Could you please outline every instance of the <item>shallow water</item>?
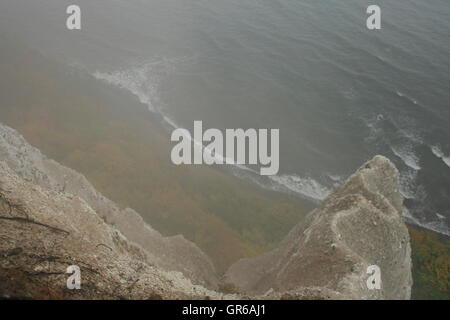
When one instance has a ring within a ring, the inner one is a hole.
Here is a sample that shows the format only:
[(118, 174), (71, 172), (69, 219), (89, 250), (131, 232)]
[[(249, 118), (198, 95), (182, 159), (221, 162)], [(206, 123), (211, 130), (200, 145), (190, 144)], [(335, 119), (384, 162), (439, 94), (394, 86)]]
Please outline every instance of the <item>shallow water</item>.
[(450, 203), (450, 24), (450, 3), (446, 0), (421, 1), (417, 0), (377, 1), (382, 10), (382, 30), (370, 31), (365, 28), (366, 8), (372, 1), (350, 0), (345, 1), (283, 0), (212, 0), (204, 1), (182, 0), (78, 1), (82, 9), (82, 32), (67, 32), (64, 22), (67, 1), (43, 0), (38, 2), (5, 0), (0, 5), (0, 27), (12, 32), (43, 52), (89, 72), (98, 78), (131, 91), (154, 112), (162, 113), (170, 125), (192, 129), (194, 120), (202, 120), (206, 127), (225, 128), (280, 128), (280, 170), (279, 176), (266, 179), (253, 175), (251, 170), (241, 174), (269, 188), (296, 193), (314, 201), (322, 199), (343, 179), (376, 154), (382, 154), (393, 160), (401, 172), (402, 192), (406, 198), (407, 215), (411, 221), (449, 235)]

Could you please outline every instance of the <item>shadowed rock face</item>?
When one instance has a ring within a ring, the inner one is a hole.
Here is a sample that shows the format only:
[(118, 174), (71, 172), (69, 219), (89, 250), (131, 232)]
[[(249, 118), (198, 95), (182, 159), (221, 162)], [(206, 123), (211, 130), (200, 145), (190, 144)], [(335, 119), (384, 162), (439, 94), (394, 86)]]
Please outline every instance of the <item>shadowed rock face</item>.
[(140, 215), (130, 208), (122, 210), (114, 203), (96, 191), (84, 176), (47, 158), (37, 149), (29, 145), (22, 136), (13, 129), (0, 124), (0, 161), (4, 161), (18, 176), (43, 188), (62, 194), (70, 194), (82, 198), (100, 218), (110, 225), (114, 225), (128, 240), (142, 247), (148, 261), (152, 264), (168, 271), (178, 271), (195, 283), (216, 290), (218, 281), (214, 267), (209, 258), (194, 244), (181, 236), (165, 237), (145, 223)]
[[(4, 162), (0, 162), (0, 298), (47, 299), (170, 299), (211, 297), (220, 299), (219, 295), (200, 286), (194, 285), (179, 272), (167, 271), (155, 266), (149, 261), (146, 251), (139, 246), (131, 242), (115, 228), (105, 223), (89, 205), (79, 196), (48, 190), (26, 181), (13, 172)], [(70, 265), (77, 265), (81, 271), (81, 290), (68, 290), (66, 284), (69, 276), (66, 271)]]
[[(16, 131), (0, 124), (0, 297), (67, 299), (119, 299), (240, 298), (234, 295), (225, 295), (208, 289), (217, 289), (218, 283), (217, 276), (208, 257), (192, 243), (180, 236), (165, 238), (145, 223), (137, 213), (130, 209), (121, 210), (115, 204), (98, 193), (83, 176), (48, 159), (24, 140)], [(378, 155), (360, 169), (292, 230), (275, 250), (257, 258), (240, 260), (231, 267), (224, 277), (224, 287), (234, 287), (247, 298), (298, 299), (409, 299), (412, 286), (409, 236), (402, 218), (402, 198), (399, 192), (398, 171), (388, 159)], [(70, 265), (79, 265), (82, 273), (82, 290), (67, 290), (65, 269)], [(368, 290), (366, 283), (368, 266), (376, 264), (381, 268), (382, 290)]]
[[(362, 167), (322, 203), (320, 207), (309, 214), (307, 218), (296, 226), (275, 250), (255, 259), (243, 259), (231, 266), (225, 276), (225, 282), (243, 292), (256, 295), (267, 292), (280, 295), (284, 298), (303, 298), (384, 299), (409, 299), (412, 283), (409, 235), (402, 217), (402, 197), (399, 192), (398, 172), (394, 165), (386, 158), (377, 156)], [(366, 283), (368, 278), (367, 269), (371, 265), (380, 266), (382, 282), (381, 290), (369, 290)]]

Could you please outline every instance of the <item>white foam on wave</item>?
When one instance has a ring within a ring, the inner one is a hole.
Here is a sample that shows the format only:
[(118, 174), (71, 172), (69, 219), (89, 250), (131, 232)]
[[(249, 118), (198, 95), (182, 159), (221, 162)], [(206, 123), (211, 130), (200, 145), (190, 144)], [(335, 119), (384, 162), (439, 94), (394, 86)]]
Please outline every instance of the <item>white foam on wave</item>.
[[(410, 169), (400, 172), (400, 192), (404, 198), (408, 199), (412, 199), (418, 203), (422, 206), (426, 202), (427, 194), (424, 187), (416, 184), (417, 171)], [(420, 213), (426, 210), (422, 208), (416, 211), (414, 216), (404, 205), (404, 215), (410, 223), (414, 224), (427, 229), (444, 234), (447, 234), (449, 231), (444, 221), (425, 221), (423, 216), (421, 220)]]
[[(205, 153), (206, 152), (210, 157), (215, 159), (217, 163), (221, 163), (235, 166), (243, 170), (250, 171), (257, 174), (258, 172), (244, 165), (238, 164), (232, 158), (226, 157), (219, 153), (213, 150), (207, 146), (203, 145), (203, 141), (199, 141), (194, 139), (191, 135), (184, 135), (188, 141), (192, 142), (194, 146), (195, 152)], [(177, 129), (182, 128), (177, 125), (175, 121), (171, 119), (166, 115), (162, 111), (163, 118), (173, 129)]]
[[(261, 178), (259, 172), (245, 165), (237, 164), (234, 159), (226, 157), (219, 153), (215, 153), (201, 142), (194, 139), (190, 136), (186, 137), (192, 141), (193, 141), (195, 149), (196, 148), (202, 149), (198, 152), (207, 152), (212, 157), (216, 159), (220, 162), (232, 166), (239, 170), (232, 170), (232, 173), (238, 177), (244, 177), (249, 179), (263, 188), (279, 192), (282, 192), (288, 190), (311, 199), (320, 201), (326, 198), (331, 192), (328, 188), (322, 185), (312, 178), (303, 178), (297, 175), (276, 175), (264, 177)], [(265, 183), (263, 178), (268, 178), (271, 183)], [(241, 176), (243, 171), (247, 172), (248, 174)], [(261, 179), (253, 178), (252, 176), (257, 176)]]
[(148, 106), (148, 109), (153, 112), (157, 111), (156, 105), (159, 100), (158, 91), (159, 80), (151, 74), (152, 64), (147, 64), (142, 67), (138, 67), (126, 70), (111, 72), (103, 72), (97, 71), (93, 73), (93, 76), (110, 84), (127, 90), (137, 96), (140, 102)]
[(406, 145), (398, 146), (390, 146), (392, 152), (404, 162), (404, 164), (413, 169), (417, 171), (418, 171), (422, 168), (421, 167), (419, 163), (419, 159), (415, 153), (414, 153), (409, 145), (405, 144)]
[(414, 217), (406, 207), (404, 207), (403, 214), (406, 220), (410, 223), (435, 232), (449, 236), (450, 236), (450, 231), (444, 220), (445, 219), (439, 219), (439, 221), (434, 221), (424, 222)]
[[(97, 71), (93, 73), (94, 77), (110, 84), (127, 90), (136, 96), (140, 102), (148, 106), (149, 111), (161, 114), (165, 122), (174, 129), (181, 127), (164, 112), (159, 96), (159, 87), (162, 76), (170, 71), (178, 61), (174, 60), (163, 59), (144, 64), (143, 66), (111, 72), (103, 72)], [(260, 179), (258, 172), (246, 166), (235, 164), (231, 159), (227, 159), (221, 155), (216, 153), (214, 157), (232, 165), (234, 175), (248, 178), (264, 188), (280, 192), (289, 191), (320, 202), (332, 192), (329, 188), (322, 185), (311, 177), (301, 177), (297, 175), (283, 175), (269, 176), (267, 180)], [(420, 170), (419, 160), (409, 147), (395, 147), (391, 150), (409, 167), (416, 171)], [(401, 177), (401, 192), (407, 199), (417, 198), (414, 188), (415, 172), (409, 172)], [(450, 233), (444, 224), (444, 220), (440, 216), (438, 222), (424, 223), (415, 218), (411, 214), (407, 214), (408, 219), (420, 226), (444, 234), (450, 235)], [(378, 124), (385, 118), (381, 114), (366, 123), (370, 130), (372, 138), (376, 138), (382, 131)], [(445, 157), (439, 146), (432, 146), (432, 152), (450, 167), (450, 157)], [(202, 142), (193, 140), (195, 146), (211, 153), (209, 149), (204, 147)], [(329, 175), (330, 179), (337, 183), (342, 181), (342, 177)], [(352, 90), (347, 98), (354, 98)], [(401, 92), (397, 92), (398, 96), (404, 96)]]
[(344, 181), (346, 179), (342, 176), (337, 174), (333, 174), (329, 173), (325, 175), (329, 180), (330, 182), (333, 186), (335, 188), (339, 187)]
[(399, 91), (396, 91), (396, 94), (400, 97), (404, 98), (408, 100), (417, 106), (418, 102), (416, 99), (412, 98), (405, 94)]
[(161, 109), (161, 103), (159, 95), (159, 89), (161, 80), (167, 75), (174, 72), (178, 64), (188, 61), (190, 58), (185, 57), (177, 58), (164, 58), (155, 58), (136, 66), (110, 72), (96, 71), (92, 74), (95, 78), (129, 91), (139, 98), (140, 102), (148, 106), (148, 109), (153, 112), (159, 112)]
[[(169, 62), (165, 60), (162, 62), (152, 62), (139, 67), (111, 72), (104, 72), (96, 71), (93, 76), (112, 85), (128, 90), (138, 98), (140, 102), (148, 106), (149, 111), (161, 114), (165, 122), (174, 129), (181, 127), (163, 111), (158, 93), (161, 76)], [(191, 137), (196, 148), (201, 148), (217, 159), (232, 165), (234, 175), (243, 178), (248, 178), (261, 187), (275, 191), (282, 192), (289, 191), (316, 201), (322, 201), (332, 192), (329, 188), (322, 185), (311, 177), (301, 177), (297, 175), (282, 175), (270, 176), (265, 179), (260, 177), (257, 171), (243, 165), (236, 165), (232, 159), (228, 159), (217, 153), (213, 155), (211, 150), (203, 146), (202, 142), (196, 141)], [(416, 176), (416, 171), (420, 170), (419, 160), (409, 147), (393, 147), (392, 151), (411, 169), (401, 175), (401, 192), (406, 198), (411, 199), (419, 197), (414, 187), (414, 183)], [(426, 222), (419, 221), (408, 212), (405, 216), (413, 223), (428, 229), (441, 233), (449, 235), (449, 231), (445, 226), (445, 219), (438, 215), (438, 221)], [(366, 123), (375, 137), (380, 133), (379, 122), (385, 119), (382, 115), (378, 115), (373, 122)], [(439, 146), (432, 146), (432, 151), (434, 155), (441, 159), (450, 167), (450, 157), (445, 157)], [(335, 185), (343, 180), (340, 176), (328, 175)]]
[(333, 174), (328, 174), (328, 177), (333, 181), (339, 183), (343, 181), (343, 177), (339, 175)]
[(438, 158), (442, 160), (449, 168), (450, 166), (450, 156), (446, 157), (443, 152), (439, 146), (431, 146), (431, 150), (434, 155)]
[[(210, 157), (215, 159), (217, 163), (221, 163), (235, 166), (243, 170), (249, 171), (253, 173), (258, 174), (258, 172), (244, 165), (237, 164), (235, 160), (225, 156), (220, 153), (216, 152), (207, 146), (203, 145), (203, 141), (196, 140), (190, 135), (184, 135), (189, 141), (193, 143), (195, 152), (205, 153), (206, 152)], [(163, 118), (173, 129), (177, 129), (182, 128), (177, 125), (175, 121), (171, 119), (162, 112)]]
[[(158, 61), (147, 63), (142, 66), (128, 69), (111, 72), (104, 72), (96, 71), (93, 76), (112, 85), (125, 89), (137, 96), (140, 102), (148, 106), (149, 111), (161, 114), (165, 122), (174, 129), (180, 128), (176, 121), (169, 117), (161, 106), (162, 102), (160, 101), (158, 93), (161, 74), (165, 72), (164, 68), (167, 68), (168, 60), (164, 59), (162, 62)], [(251, 179), (264, 188), (280, 192), (290, 191), (319, 202), (324, 199), (331, 193), (330, 189), (322, 185), (312, 178), (308, 177), (303, 178), (297, 175), (276, 175), (268, 177), (267, 183), (260, 179)], [(201, 141), (197, 141), (190, 136), (195, 148), (200, 148), (221, 162), (231, 165), (238, 170), (241, 169), (248, 173), (245, 177), (249, 178), (253, 174), (258, 176), (258, 172), (244, 165), (236, 164), (234, 160), (226, 157), (218, 153), (213, 154), (211, 150), (204, 146)], [(237, 176), (243, 176), (239, 171), (233, 170), (232, 172)], [(332, 179), (341, 180), (341, 177), (332, 177)]]
[[(173, 66), (168, 59), (147, 63), (142, 66), (128, 69), (111, 72), (103, 72), (97, 71), (92, 75), (97, 79), (104, 81), (110, 84), (127, 90), (138, 97), (139, 101), (148, 106), (149, 111), (161, 114), (165, 122), (174, 129), (181, 128), (178, 124), (166, 114), (161, 106), (161, 102), (158, 93), (161, 74), (165, 72), (164, 68), (168, 68), (168, 64)], [(322, 200), (330, 193), (329, 189), (321, 185), (312, 178), (302, 178), (296, 175), (283, 175), (279, 176), (269, 176), (270, 183), (262, 183), (257, 179), (251, 179), (258, 183), (262, 187), (276, 191), (284, 191), (288, 190), (315, 200)], [(257, 176), (258, 172), (244, 165), (236, 164), (234, 160), (226, 157), (218, 153), (213, 153), (213, 151), (203, 145), (202, 141), (197, 141), (191, 136), (187, 136), (193, 143), (195, 148), (200, 149), (219, 161)], [(236, 176), (240, 176), (239, 171), (233, 170), (233, 172)]]
[(438, 213), (436, 213), (436, 215), (439, 219), (443, 220), (447, 218), (446, 217)]
[(168, 124), (173, 128), (176, 129), (180, 127), (175, 123), (175, 121), (171, 119), (166, 115), (163, 115), (163, 117), (164, 121)]
[(277, 175), (275, 176), (270, 176), (271, 180), (281, 185), (294, 192), (315, 200), (322, 200), (326, 198), (331, 192), (330, 188), (325, 187), (315, 180), (309, 177), (303, 178), (297, 175)]
[[(418, 173), (421, 169), (420, 158), (414, 153), (414, 148), (424, 144), (424, 140), (421, 134), (417, 130), (414, 122), (406, 118), (401, 119), (401, 126), (395, 124), (398, 128), (395, 145), (387, 138), (381, 122), (389, 117), (371, 116), (373, 117), (363, 119), (369, 129), (369, 135), (365, 140), (374, 145), (382, 144), (390, 148), (395, 155), (407, 166), (400, 171), (400, 193), (407, 199), (413, 200), (417, 203), (422, 204), (426, 203), (427, 194), (423, 185), (417, 185), (416, 181)], [(442, 219), (442, 215), (434, 220), (429, 221), (425, 221), (426, 218), (420, 219), (420, 209), (414, 216), (407, 210), (405, 216), (409, 222), (427, 229), (446, 235), (450, 235), (449, 227), (446, 223), (447, 219)], [(445, 156), (439, 147), (434, 147), (432, 150), (435, 155), (446, 163), (450, 167), (450, 158)], [(404, 95), (400, 91), (398, 95)]]
[(416, 197), (415, 184), (415, 180), (417, 176), (417, 171), (413, 170), (408, 170), (406, 171), (402, 171), (400, 174), (400, 192), (404, 198), (409, 199), (413, 199)]
[[(174, 129), (182, 128), (176, 122), (168, 116), (161, 106), (162, 104), (159, 97), (158, 90), (162, 75), (166, 74), (174, 69), (174, 64), (184, 61), (183, 59), (163, 59), (147, 63), (141, 66), (128, 69), (111, 72), (103, 72), (97, 71), (92, 74), (96, 79), (104, 81), (110, 84), (127, 90), (139, 98), (140, 102), (148, 106), (149, 111), (159, 113), (167, 124)], [(243, 170), (250, 171), (257, 174), (254, 170), (243, 165), (237, 164), (234, 159), (228, 158), (219, 153), (215, 153), (210, 149), (204, 146), (202, 141), (197, 141), (191, 135), (186, 137), (193, 143), (194, 147), (201, 152), (206, 152), (218, 161), (229, 165), (233, 165)]]

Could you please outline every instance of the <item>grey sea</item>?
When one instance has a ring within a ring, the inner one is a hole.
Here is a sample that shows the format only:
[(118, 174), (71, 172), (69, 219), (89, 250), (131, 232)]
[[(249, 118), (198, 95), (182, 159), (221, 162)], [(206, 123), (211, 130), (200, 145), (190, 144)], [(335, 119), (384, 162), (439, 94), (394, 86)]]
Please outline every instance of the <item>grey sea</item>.
[(400, 170), (402, 191), (406, 199), (405, 215), (410, 222), (449, 235), (450, 203), (450, 2), (446, 0), (375, 0), (381, 9), (381, 30), (366, 29), (367, 7), (375, 1), (357, 0), (117, 0), (76, 1), (82, 11), (82, 31), (66, 30), (66, 8), (72, 1), (50, 0), (31, 1), (19, 0), (2, 0), (0, 4), (0, 29), (8, 31), (40, 51), (112, 85), (129, 90), (149, 107), (149, 111), (163, 115), (168, 129), (181, 126), (192, 130), (193, 120), (202, 120), (205, 127), (224, 128), (280, 128), (280, 173), (273, 177), (263, 178), (254, 173), (252, 168), (232, 168), (230, 172), (249, 179), (267, 188), (295, 194), (310, 201), (317, 202), (325, 198), (329, 192), (364, 162), (378, 153), (389, 157)]

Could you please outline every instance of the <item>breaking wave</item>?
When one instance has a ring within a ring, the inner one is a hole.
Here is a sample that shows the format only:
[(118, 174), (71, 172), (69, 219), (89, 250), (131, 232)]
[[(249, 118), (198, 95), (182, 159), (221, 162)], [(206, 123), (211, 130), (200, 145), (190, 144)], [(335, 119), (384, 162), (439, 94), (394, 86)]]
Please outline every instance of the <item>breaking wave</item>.
[(102, 80), (110, 84), (127, 90), (134, 94), (138, 98), (140, 102), (148, 106), (149, 111), (156, 112), (159, 99), (158, 92), (159, 80), (156, 76), (152, 75), (152, 70), (155, 66), (154, 63), (149, 63), (141, 67), (132, 68), (127, 70), (111, 72), (112, 73), (96, 71), (92, 75), (97, 79)]
[(400, 97), (406, 99), (416, 105), (418, 104), (417, 100), (413, 98), (412, 98), (405, 94), (399, 91), (396, 91), (396, 94)]
[[(140, 102), (148, 106), (148, 111), (159, 113), (167, 124), (174, 129), (181, 128), (178, 124), (166, 114), (161, 106), (162, 104), (158, 94), (160, 81), (162, 77), (174, 69), (174, 64), (184, 60), (180, 59), (163, 59), (147, 63), (142, 66), (114, 72), (102, 72), (96, 71), (93, 75), (96, 79), (105, 81), (110, 84), (126, 90), (137, 96)], [(211, 156), (228, 164), (235, 164), (230, 159), (226, 158), (219, 154), (212, 154), (210, 150), (204, 147), (201, 141), (197, 141), (190, 136), (186, 137), (193, 142), (195, 148), (199, 148), (208, 152)], [(240, 168), (249, 170), (248, 168), (239, 165)]]
[(393, 153), (402, 160), (404, 164), (413, 169), (417, 171), (419, 171), (421, 168), (419, 161), (419, 159), (416, 154), (412, 151), (412, 148), (408, 145), (404, 145), (400, 146), (392, 146), (390, 147)]
[(309, 177), (303, 178), (297, 175), (278, 175), (276, 176), (270, 176), (270, 179), (294, 192), (315, 200), (319, 200), (320, 201), (324, 199), (331, 193), (330, 189), (322, 185), (315, 180)]
[(443, 152), (439, 146), (431, 146), (431, 150), (434, 155), (438, 158), (442, 160), (449, 168), (450, 166), (450, 156), (446, 157)]
[[(113, 72), (103, 72), (97, 71), (92, 74), (96, 79), (104, 81), (109, 84), (127, 90), (136, 96), (140, 102), (148, 106), (149, 111), (159, 113), (166, 123), (174, 129), (181, 128), (178, 124), (166, 114), (161, 106), (162, 102), (159, 97), (158, 91), (162, 76), (172, 70), (175, 62), (179, 62), (181, 60), (171, 60), (163, 59), (163, 60), (146, 63), (142, 66)], [(303, 178), (296, 175), (283, 175), (269, 176), (267, 182), (262, 182), (258, 179), (252, 178), (251, 174), (258, 175), (258, 172), (246, 166), (237, 164), (231, 159), (225, 157), (219, 153), (214, 154), (199, 141), (194, 140), (192, 137), (187, 137), (192, 140), (195, 148), (200, 148), (208, 153), (215, 158), (244, 171), (250, 174), (244, 175), (262, 187), (271, 190), (284, 192), (288, 191), (293, 192), (313, 200), (322, 200), (330, 194), (330, 189), (322, 185), (315, 180), (309, 177)], [(242, 174), (233, 169), (233, 174), (242, 177)]]
[(445, 219), (441, 219), (441, 218), (437, 221), (433, 221), (427, 222), (421, 221), (412, 215), (409, 210), (405, 207), (404, 208), (403, 215), (408, 222), (410, 223), (435, 232), (449, 236), (450, 236), (450, 231), (447, 226), (445, 222)]
[(400, 192), (403, 196), (404, 198), (409, 199), (413, 199), (416, 197), (415, 182), (415, 181), (417, 177), (417, 171), (411, 170), (408, 170), (400, 172)]
[[(103, 72), (97, 71), (92, 74), (95, 78), (120, 88), (127, 90), (136, 96), (140, 102), (146, 105), (149, 111), (160, 114), (169, 127), (175, 129), (181, 127), (165, 111), (159, 95), (159, 89), (162, 78), (173, 70), (175, 61), (163, 59), (147, 63), (142, 66), (111, 72)], [(311, 200), (315, 202), (319, 202), (326, 198), (331, 192), (331, 187), (326, 186), (309, 176), (304, 177), (294, 174), (283, 174), (264, 177), (260, 176), (258, 171), (243, 165), (239, 165), (219, 154), (211, 154), (211, 150), (204, 147), (201, 141), (196, 141), (191, 137), (195, 147), (200, 148), (217, 158), (222, 160), (232, 168), (231, 173), (238, 177), (251, 180), (262, 188), (279, 192), (289, 192)], [(421, 168), (419, 160), (414, 153), (410, 144), (406, 143), (391, 148), (395, 155), (399, 157), (408, 167), (401, 175), (401, 192), (405, 198), (416, 200), (418, 191), (414, 186), (417, 173)], [(408, 218), (411, 222), (421, 226), (441, 233), (448, 234), (444, 219), (439, 219), (435, 222), (421, 222), (409, 213)], [(372, 133), (372, 138), (377, 138), (383, 131), (380, 126), (384, 119), (383, 114), (378, 114), (373, 121), (366, 122)], [(450, 159), (444, 155), (439, 147), (435, 146), (432, 149), (433, 154), (445, 162), (450, 168)], [(342, 182), (343, 177), (335, 175), (328, 175), (330, 182), (326, 185), (336, 186)]]

